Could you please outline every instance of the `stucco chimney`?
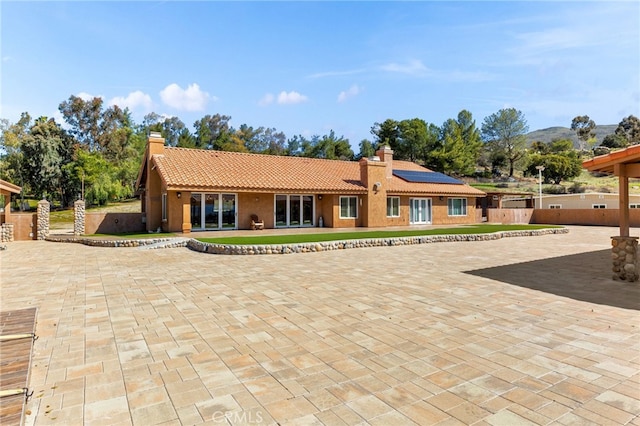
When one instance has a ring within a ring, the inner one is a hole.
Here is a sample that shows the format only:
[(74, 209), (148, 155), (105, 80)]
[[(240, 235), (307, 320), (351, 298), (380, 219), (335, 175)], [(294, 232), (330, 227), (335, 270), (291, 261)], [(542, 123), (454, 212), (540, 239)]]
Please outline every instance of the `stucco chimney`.
[(386, 179), (392, 179), (393, 161), (393, 150), (389, 146), (385, 145), (381, 147), (376, 151), (376, 156), (378, 156), (382, 162), (386, 163)]
[(152, 155), (159, 154), (164, 154), (164, 148), (165, 140), (159, 132), (150, 132), (148, 140), (148, 158), (150, 159)]

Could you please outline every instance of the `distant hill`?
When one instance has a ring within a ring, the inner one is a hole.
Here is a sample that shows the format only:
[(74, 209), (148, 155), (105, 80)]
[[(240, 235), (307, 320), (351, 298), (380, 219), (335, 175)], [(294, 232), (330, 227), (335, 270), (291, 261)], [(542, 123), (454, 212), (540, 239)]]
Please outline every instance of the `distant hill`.
[[(569, 128), (557, 126), (559, 127), (552, 127), (531, 132), (526, 135), (528, 144), (537, 141), (547, 143), (559, 139), (568, 139), (573, 141), (574, 147), (579, 148), (578, 139), (575, 132)], [(595, 131), (598, 146), (604, 138), (604, 137), (615, 132), (617, 125), (596, 125)]]

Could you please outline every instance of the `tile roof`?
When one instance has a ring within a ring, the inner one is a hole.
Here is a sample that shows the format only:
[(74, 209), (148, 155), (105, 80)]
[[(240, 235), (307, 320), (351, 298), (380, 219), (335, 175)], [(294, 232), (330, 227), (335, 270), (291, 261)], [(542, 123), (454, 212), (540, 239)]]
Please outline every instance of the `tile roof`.
[[(358, 162), (231, 152), (182, 148), (164, 147), (164, 154), (153, 155), (152, 160), (167, 188), (172, 190), (253, 192), (260, 191), (346, 193), (367, 193), (367, 188), (360, 182), (360, 166)], [(483, 192), (466, 185), (410, 183), (394, 176), (386, 190), (392, 193), (484, 196)], [(393, 169), (424, 171), (430, 171), (412, 162), (393, 160)]]

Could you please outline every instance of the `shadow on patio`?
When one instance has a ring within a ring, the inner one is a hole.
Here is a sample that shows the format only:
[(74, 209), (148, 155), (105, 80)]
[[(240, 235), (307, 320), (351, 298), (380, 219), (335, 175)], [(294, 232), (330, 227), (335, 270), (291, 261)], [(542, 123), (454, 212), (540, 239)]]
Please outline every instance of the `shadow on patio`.
[(611, 270), (611, 250), (606, 250), (596, 251), (514, 264), (468, 271), (466, 273), (560, 296), (582, 301), (628, 309), (640, 310), (640, 284), (613, 280)]

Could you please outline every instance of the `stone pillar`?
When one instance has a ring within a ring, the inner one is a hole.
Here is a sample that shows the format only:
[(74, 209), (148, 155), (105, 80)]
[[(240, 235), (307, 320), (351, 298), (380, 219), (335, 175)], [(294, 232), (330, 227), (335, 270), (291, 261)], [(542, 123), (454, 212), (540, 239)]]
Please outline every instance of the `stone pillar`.
[(1, 231), (0, 242), (13, 242), (14, 240), (14, 224), (4, 223), (1, 226)]
[(50, 204), (47, 200), (43, 200), (39, 201), (37, 207), (37, 240), (44, 240), (49, 235), (50, 227)]
[(612, 245), (613, 277), (614, 280), (625, 280), (631, 282), (638, 281), (639, 276), (638, 261), (638, 237), (632, 237), (614, 236), (612, 239)]
[(76, 236), (85, 235), (85, 200), (77, 200), (74, 204), (74, 235)]

